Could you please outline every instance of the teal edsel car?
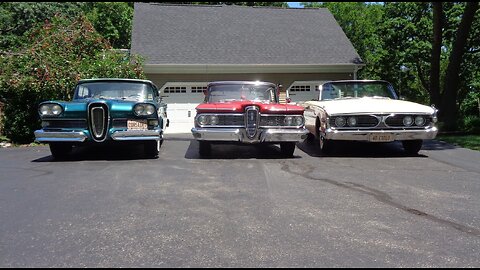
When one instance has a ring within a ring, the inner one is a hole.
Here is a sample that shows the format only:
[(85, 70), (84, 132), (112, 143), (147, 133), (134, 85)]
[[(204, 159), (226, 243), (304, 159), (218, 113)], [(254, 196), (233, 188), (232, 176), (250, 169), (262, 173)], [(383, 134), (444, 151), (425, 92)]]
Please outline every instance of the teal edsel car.
[(38, 110), (42, 123), (42, 129), (34, 132), (36, 141), (49, 144), (52, 155), (55, 159), (63, 159), (69, 154), (74, 146), (106, 144), (116, 142), (131, 142), (137, 144), (143, 144), (145, 153), (149, 157), (156, 157), (163, 142), (163, 133), (168, 123), (166, 112), (167, 105), (161, 101), (157, 87), (150, 80), (106, 78), (102, 79), (92, 79), (80, 80), (76, 86), (73, 100), (69, 102), (63, 101), (48, 101), (40, 103)]

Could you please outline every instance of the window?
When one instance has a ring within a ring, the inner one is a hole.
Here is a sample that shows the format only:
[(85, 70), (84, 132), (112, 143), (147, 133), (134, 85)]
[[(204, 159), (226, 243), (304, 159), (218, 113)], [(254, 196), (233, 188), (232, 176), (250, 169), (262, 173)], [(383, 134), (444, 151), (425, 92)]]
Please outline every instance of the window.
[(294, 85), (296, 86), (292, 86), (289, 90), (291, 92), (306, 92), (310, 91), (310, 86), (308, 85)]
[(186, 87), (177, 86), (173, 86), (171, 87), (167, 87), (164, 89), (164, 93), (186, 93)]
[(191, 88), (191, 92), (194, 93), (202, 93), (207, 90), (207, 87), (205, 86), (192, 86)]

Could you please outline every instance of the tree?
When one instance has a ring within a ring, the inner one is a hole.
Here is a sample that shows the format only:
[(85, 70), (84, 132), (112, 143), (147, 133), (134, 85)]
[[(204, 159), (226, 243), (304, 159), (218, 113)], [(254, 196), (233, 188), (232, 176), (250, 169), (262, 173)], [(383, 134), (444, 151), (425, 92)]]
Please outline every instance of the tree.
[(27, 143), (33, 140), (33, 131), (40, 127), (37, 109), (39, 103), (46, 100), (68, 100), (72, 97), (74, 85), (79, 79), (101, 77), (138, 78), (145, 78), (140, 62), (134, 56), (130, 62), (123, 53), (118, 53), (112, 50), (110, 44), (100, 35), (96, 32), (92, 24), (83, 16), (72, 19), (56, 16), (40, 27), (31, 31), (27, 35), (31, 42), (15, 53), (5, 53), (0, 56), (0, 101), (5, 103), (3, 124), (4, 123), (4, 134), (14, 142)]

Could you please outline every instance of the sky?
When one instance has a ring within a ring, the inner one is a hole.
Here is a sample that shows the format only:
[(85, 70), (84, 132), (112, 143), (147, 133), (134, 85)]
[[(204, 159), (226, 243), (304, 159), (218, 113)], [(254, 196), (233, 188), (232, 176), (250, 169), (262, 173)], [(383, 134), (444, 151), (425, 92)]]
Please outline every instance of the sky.
[(301, 5), (301, 2), (287, 2), (289, 6), (289, 7), (298, 8), (303, 7), (303, 5)]

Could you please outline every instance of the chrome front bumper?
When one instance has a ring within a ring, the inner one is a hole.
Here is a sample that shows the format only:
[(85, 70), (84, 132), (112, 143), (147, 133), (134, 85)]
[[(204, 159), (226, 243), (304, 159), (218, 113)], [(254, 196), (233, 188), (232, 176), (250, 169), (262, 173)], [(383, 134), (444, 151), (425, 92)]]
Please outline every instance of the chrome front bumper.
[[(62, 132), (58, 131), (50, 131), (38, 130), (34, 132), (36, 142), (41, 142), (45, 143), (52, 142), (83, 142), (89, 138), (85, 132), (81, 131)], [(146, 130), (118, 131), (114, 131), (111, 135), (111, 139), (118, 141), (124, 141), (147, 140), (156, 140), (158, 141), (162, 139), (163, 133), (161, 129), (154, 130)]]
[(366, 141), (370, 141), (371, 134), (389, 134), (393, 135), (393, 140), (397, 141), (408, 140), (415, 140), (434, 139), (438, 133), (438, 129), (436, 127), (432, 127), (427, 129), (421, 130), (353, 130), (337, 130), (327, 129), (325, 134), (326, 139), (337, 140), (343, 140)]
[(299, 129), (259, 129), (254, 137), (251, 140), (246, 134), (246, 130), (243, 128), (192, 128), (191, 132), (196, 140), (203, 141), (235, 142), (250, 143), (254, 143), (269, 142), (273, 143), (286, 142), (300, 142), (306, 139), (308, 132), (305, 128)]

